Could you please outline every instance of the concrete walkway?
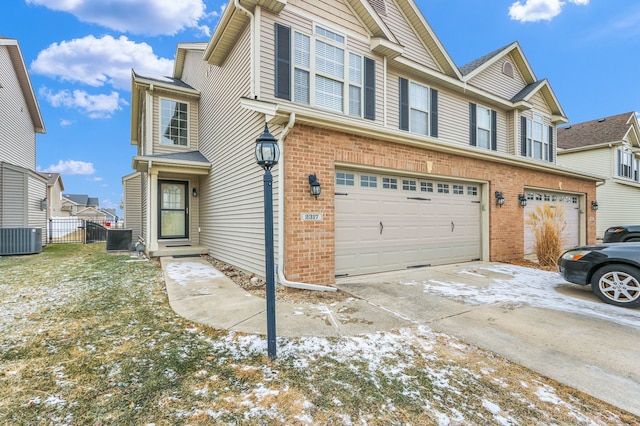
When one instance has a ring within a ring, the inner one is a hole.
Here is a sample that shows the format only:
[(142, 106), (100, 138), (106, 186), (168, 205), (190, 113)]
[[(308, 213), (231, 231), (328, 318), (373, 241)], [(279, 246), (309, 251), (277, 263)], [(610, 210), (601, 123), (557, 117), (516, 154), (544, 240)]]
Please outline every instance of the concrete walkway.
[[(496, 280), (514, 279), (507, 274), (482, 269), (481, 273), (468, 274), (467, 270), (475, 263), (467, 263), (460, 265), (437, 266), (425, 269), (338, 279), (337, 288), (356, 296), (330, 305), (276, 303), (276, 324), (278, 337), (322, 337), (354, 335), (384, 331), (426, 323), (434, 330), (455, 336), (468, 343), (497, 354), (546, 376), (640, 416), (640, 371), (635, 366), (640, 340), (640, 326), (632, 327), (587, 315), (530, 306), (515, 294), (512, 301), (470, 305), (442, 296), (426, 293), (420, 285), (406, 285), (412, 282), (421, 282), (427, 273), (429, 281), (447, 283), (453, 282), (488, 290)], [(202, 258), (161, 258), (170, 305), (181, 316), (217, 329), (266, 335), (266, 301), (250, 295)], [(588, 287), (569, 286), (570, 297), (594, 299)], [(626, 314), (625, 308), (616, 308), (620, 315)]]
[[(202, 258), (176, 258), (162, 257), (161, 262), (164, 273), (169, 302), (176, 313), (188, 319), (217, 329), (235, 331), (245, 333), (266, 335), (266, 300), (252, 295), (240, 287)], [(276, 335), (284, 337), (296, 337), (309, 336), (324, 337), (350, 335), (355, 335), (410, 326), (413, 322), (356, 297), (341, 302), (317, 305), (276, 302)]]

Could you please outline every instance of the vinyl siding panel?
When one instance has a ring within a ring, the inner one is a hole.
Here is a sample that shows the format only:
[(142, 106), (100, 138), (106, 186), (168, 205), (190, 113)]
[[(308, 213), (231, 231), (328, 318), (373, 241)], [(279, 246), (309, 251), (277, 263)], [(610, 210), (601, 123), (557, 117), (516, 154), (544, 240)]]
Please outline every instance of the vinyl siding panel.
[(153, 214), (149, 210), (149, 185), (148, 174), (144, 171), (141, 175), (141, 208), (142, 212), (141, 219), (141, 235), (146, 244), (148, 244), (148, 240), (149, 234), (148, 226), (149, 214)]
[(20, 168), (9, 165), (5, 163), (0, 163), (0, 172), (2, 181), (0, 196), (2, 199), (2, 211), (0, 211), (0, 227), (28, 227), (27, 208), (27, 185), (25, 173)]
[[(262, 179), (264, 172), (255, 162), (254, 153), (255, 139), (262, 133), (264, 126), (263, 117), (240, 107), (239, 99), (250, 95), (250, 75), (249, 32), (247, 27), (222, 67), (211, 67), (208, 73), (199, 78), (187, 76), (186, 82), (201, 90), (200, 109), (201, 113), (200, 150), (213, 164), (209, 176), (200, 176), (200, 244), (209, 248), (211, 256), (236, 265), (246, 270), (264, 276), (264, 215)], [(278, 164), (274, 171), (274, 219), (277, 220), (277, 190)], [(276, 125), (269, 129), (277, 137), (280, 130)], [(188, 63), (188, 67), (201, 65)]]
[(142, 203), (143, 198), (142, 187), (142, 180), (141, 173), (136, 173), (123, 179), (124, 193), (124, 227), (132, 230), (132, 241), (135, 243), (142, 234), (142, 220), (143, 216)]
[(41, 177), (34, 172), (29, 172), (26, 177), (27, 189), (27, 227), (32, 228), (41, 228), (42, 244), (46, 245), (47, 240), (46, 239), (47, 223), (46, 210), (41, 210), (41, 200), (46, 198), (47, 186), (47, 182)]
[(0, 91), (0, 160), (35, 171), (36, 163), (36, 137), (34, 127), (27, 105), (12, 64), (8, 50), (5, 46), (0, 46), (0, 81), (3, 87)]
[(431, 54), (420, 41), (414, 30), (407, 21), (402, 13), (397, 6), (394, 0), (387, 0), (386, 3), (387, 16), (382, 18), (404, 49), (403, 56), (408, 58), (422, 65), (438, 71), (442, 71), (433, 58)]
[(596, 226), (596, 238), (603, 238), (605, 230), (611, 226), (628, 225), (634, 225), (639, 222), (638, 213), (640, 210), (640, 184), (620, 179), (607, 180), (604, 185), (597, 188), (597, 199), (599, 206), (597, 213)]
[[(522, 90), (527, 85), (515, 64), (510, 54), (508, 56), (494, 63), (476, 76), (469, 80), (468, 84), (497, 95), (506, 99), (510, 99)], [(503, 64), (508, 60), (513, 66), (513, 77), (509, 77), (502, 72)]]
[(359, 35), (364, 37), (368, 37), (368, 32), (363, 26), (360, 20), (353, 13), (351, 9), (344, 1), (338, 0), (317, 0), (313, 1), (303, 0), (288, 0), (285, 10), (294, 8), (303, 16), (315, 16), (318, 23), (323, 24), (334, 30), (342, 32), (348, 31), (350, 33)]
[[(431, 86), (426, 82), (410, 78), (405, 75), (389, 70), (388, 75), (387, 87), (388, 127), (399, 128), (399, 77), (407, 78), (420, 84), (435, 88), (439, 92), (438, 99), (438, 135), (437, 140), (446, 143), (465, 146), (469, 146), (469, 99), (436, 86)], [(509, 152), (509, 143), (507, 115), (505, 111), (497, 110), (497, 152)]]

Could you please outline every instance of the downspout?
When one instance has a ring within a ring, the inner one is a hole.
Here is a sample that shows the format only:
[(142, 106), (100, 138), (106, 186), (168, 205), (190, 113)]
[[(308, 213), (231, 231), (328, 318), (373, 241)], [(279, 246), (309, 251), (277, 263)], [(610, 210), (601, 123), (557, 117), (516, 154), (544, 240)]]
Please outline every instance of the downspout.
[(254, 21), (255, 23), (254, 15), (247, 9), (240, 4), (240, 0), (234, 0), (234, 4), (237, 9), (244, 13), (249, 17), (250, 21), (250, 94), (249, 99), (256, 99), (255, 86), (255, 38)]
[(282, 154), (279, 162), (278, 185), (278, 261), (277, 272), (279, 281), (283, 286), (292, 288), (321, 291), (329, 291), (334, 292), (338, 289), (334, 287), (305, 283), (289, 281), (284, 275), (284, 185), (284, 153), (283, 148), (284, 140), (295, 123), (295, 113), (292, 112), (289, 117), (289, 121), (282, 131), (278, 140), (279, 149)]

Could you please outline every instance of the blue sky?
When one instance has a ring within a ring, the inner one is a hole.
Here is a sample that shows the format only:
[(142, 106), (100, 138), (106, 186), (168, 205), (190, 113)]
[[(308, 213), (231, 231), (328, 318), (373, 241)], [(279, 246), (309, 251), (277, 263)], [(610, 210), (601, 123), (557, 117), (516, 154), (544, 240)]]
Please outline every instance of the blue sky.
[[(130, 103), (131, 69), (150, 70), (167, 75), (171, 75), (177, 42), (208, 41), (227, 1), (213, 0), (9, 0), (4, 2), (0, 19), (0, 36), (18, 39), (48, 132), (37, 137), (37, 170), (62, 173), (66, 193), (83, 194), (98, 197), (102, 208), (118, 208), (123, 197), (121, 177), (132, 172), (131, 159), (136, 151), (130, 143)], [(418, 5), (454, 62), (459, 66), (515, 41), (519, 41), (534, 72), (539, 79), (547, 78), (572, 124), (630, 111), (640, 111), (637, 74), (640, 69), (640, 2), (633, 0), (418, 0)]]

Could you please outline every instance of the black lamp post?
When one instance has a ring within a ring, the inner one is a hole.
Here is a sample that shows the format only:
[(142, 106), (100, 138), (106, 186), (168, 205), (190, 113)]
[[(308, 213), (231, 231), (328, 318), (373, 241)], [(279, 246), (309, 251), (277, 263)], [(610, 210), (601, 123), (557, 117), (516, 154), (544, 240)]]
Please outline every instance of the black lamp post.
[(276, 359), (276, 332), (275, 309), (275, 287), (274, 276), (275, 272), (274, 249), (273, 224), (273, 206), (272, 185), (273, 179), (270, 169), (278, 163), (280, 153), (277, 141), (274, 136), (269, 133), (267, 123), (263, 132), (256, 140), (255, 155), (257, 164), (261, 166), (265, 171), (263, 179), (264, 191), (265, 247), (266, 300), (267, 318), (267, 333), (268, 355), (270, 360)]

